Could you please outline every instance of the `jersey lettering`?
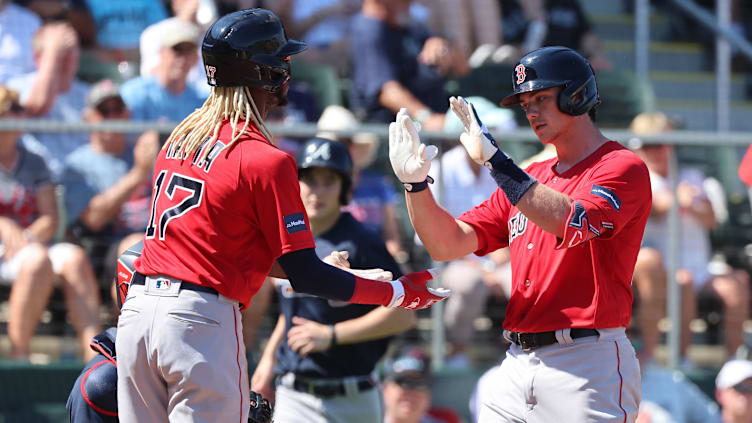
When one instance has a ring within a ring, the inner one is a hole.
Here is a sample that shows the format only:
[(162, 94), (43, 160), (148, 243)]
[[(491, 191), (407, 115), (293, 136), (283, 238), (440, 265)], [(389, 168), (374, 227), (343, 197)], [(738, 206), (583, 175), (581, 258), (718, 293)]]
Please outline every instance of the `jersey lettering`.
[[(204, 181), (176, 173), (172, 174), (165, 188), (164, 192), (169, 200), (174, 200), (177, 188), (190, 194), (177, 204), (171, 207), (166, 208), (160, 212), (159, 209), (162, 205), (159, 201), (167, 172), (164, 169), (157, 177), (155, 184), (154, 198), (151, 210), (151, 214), (145, 235), (145, 239), (151, 239), (158, 235), (160, 240), (164, 240), (168, 223), (173, 219), (178, 218), (194, 208), (198, 207), (203, 199), (204, 185)], [(159, 215), (158, 224), (158, 228), (155, 226), (156, 215)]]
[[(226, 146), (225, 144), (217, 140), (211, 147), (205, 158), (196, 165), (204, 170), (204, 172), (208, 173), (212, 164), (214, 160)], [(194, 157), (193, 164), (196, 164), (197, 159), (202, 155), (204, 147), (204, 145)]]
[(522, 212), (519, 212), (509, 220), (509, 243), (511, 244), (514, 239), (524, 233), (527, 227), (528, 219)]

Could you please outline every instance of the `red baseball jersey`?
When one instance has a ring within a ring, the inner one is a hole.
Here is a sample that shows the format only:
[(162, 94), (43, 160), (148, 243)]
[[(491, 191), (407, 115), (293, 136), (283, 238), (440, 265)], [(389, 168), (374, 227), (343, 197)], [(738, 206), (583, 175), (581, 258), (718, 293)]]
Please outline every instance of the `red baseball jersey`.
[(295, 161), (291, 156), (269, 143), (255, 126), (249, 125), (249, 135), (243, 135), (231, 148), (227, 148), (231, 134), (229, 122), (223, 122), (217, 141), (213, 144), (205, 160), (198, 161), (201, 151), (208, 147), (206, 143), (193, 155), (181, 160), (172, 148), (162, 150), (156, 159), (151, 211), (145, 235), (143, 253), (135, 264), (136, 270), (147, 275), (161, 274), (216, 289), (222, 295), (234, 299), (247, 306), (269, 272), (275, 259), (286, 253), (315, 246), (306, 213), (301, 200)]
[(564, 173), (555, 172), (556, 158), (532, 164), (526, 170), (541, 183), (574, 199), (566, 225), (566, 233), (563, 239), (541, 229), (511, 204), (501, 190), (497, 189), (488, 200), (458, 218), (474, 227), (480, 248), (475, 252), (479, 256), (509, 245), (511, 250), (512, 290), (504, 322), (505, 330), (524, 332), (539, 332), (570, 328), (605, 328), (627, 326), (631, 316), (632, 300), (631, 281), (646, 222), (651, 208), (651, 193), (648, 169), (639, 157), (616, 142), (610, 141)]

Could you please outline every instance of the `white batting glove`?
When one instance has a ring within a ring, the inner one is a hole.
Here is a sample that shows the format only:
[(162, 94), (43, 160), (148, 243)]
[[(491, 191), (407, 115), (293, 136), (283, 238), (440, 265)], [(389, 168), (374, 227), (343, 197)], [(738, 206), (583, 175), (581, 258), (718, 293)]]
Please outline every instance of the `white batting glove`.
[(395, 121), (389, 125), (389, 156), (392, 167), (397, 178), (406, 185), (420, 183), (427, 180), (431, 162), (438, 152), (437, 146), (422, 144), (413, 122), (407, 112), (407, 108), (402, 108), (398, 113)]
[(468, 102), (462, 97), (450, 97), (450, 107), (463, 124), (464, 130), (460, 137), (460, 141), (472, 159), (483, 166), (499, 149), (497, 143), (489, 133), (487, 128), (480, 120), (472, 104)]

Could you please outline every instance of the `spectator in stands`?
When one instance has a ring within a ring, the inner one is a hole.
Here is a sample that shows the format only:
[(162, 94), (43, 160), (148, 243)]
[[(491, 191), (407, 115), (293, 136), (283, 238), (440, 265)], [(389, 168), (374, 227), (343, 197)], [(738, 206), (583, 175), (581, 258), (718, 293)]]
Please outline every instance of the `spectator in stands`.
[(32, 52), (32, 38), (41, 25), (41, 20), (36, 14), (25, 8), (13, 3), (9, 0), (2, 0), (0, 4), (0, 37), (3, 41), (3, 47), (0, 51), (0, 83), (6, 83), (10, 78), (29, 73), (34, 71), (34, 60)]
[(339, 75), (344, 76), (348, 74), (348, 49), (351, 30), (351, 17), (360, 10), (361, 0), (279, 0), (268, 6), (279, 15), (286, 24), (286, 29), (289, 37), (305, 41), (309, 46), (309, 50), (300, 59), (308, 63), (332, 66), (337, 70)]
[(752, 421), (752, 362), (745, 360), (730, 360), (724, 364), (717, 376), (716, 381), (716, 400), (720, 404), (723, 423), (746, 423)]
[(163, 120), (179, 122), (189, 114), (202, 105), (206, 98), (205, 94), (199, 93), (194, 86), (187, 84), (187, 76), (198, 60), (198, 50), (197, 41), (201, 36), (201, 28), (196, 24), (176, 19), (166, 21), (160, 32), (159, 43), (159, 61), (154, 64), (150, 75), (137, 77), (124, 83), (121, 89), (121, 94), (134, 120)]
[(441, 407), (431, 407), (431, 385), (432, 379), (429, 359), (417, 348), (408, 348), (388, 363), (383, 389), (385, 412), (384, 423), (458, 423), (462, 421), (458, 414), (449, 408)]
[[(709, 269), (711, 249), (709, 233), (717, 224), (714, 202), (725, 204), (725, 194), (714, 194), (720, 189), (720, 184), (706, 177), (699, 168), (683, 167), (679, 169), (676, 194), (667, 181), (670, 157), (673, 153), (673, 146), (664, 144), (650, 144), (635, 138), (632, 146), (645, 162), (650, 172), (653, 199), (651, 215), (646, 226), (643, 242), (635, 267), (634, 282), (638, 294), (639, 304), (637, 316), (643, 339), (645, 352), (648, 356), (652, 356), (659, 339), (657, 323), (665, 314), (667, 279), (665, 261), (668, 254), (668, 213), (674, 201), (678, 203), (680, 224), (677, 281), (680, 285), (682, 294), (681, 353), (687, 365), (686, 357), (691, 335), (689, 324), (696, 314), (698, 291), (720, 298), (724, 306), (723, 316), (726, 350), (730, 357), (743, 342), (743, 323), (749, 316), (750, 293), (749, 288), (749, 276), (743, 271), (735, 271), (726, 265), (714, 266), (712, 275)], [(648, 135), (671, 131), (675, 128), (675, 123), (662, 113), (642, 113), (634, 119), (630, 128), (636, 135)]]
[[(58, 211), (54, 188), (49, 171), (42, 158), (26, 149), (20, 139), (21, 133), (12, 131), (0, 132), (0, 284), (12, 284), (9, 303), (8, 333), (11, 344), (11, 354), (13, 358), (28, 359), (30, 355), (30, 342), (58, 277), (62, 287), (69, 318), (79, 337), (85, 358), (90, 358), (92, 354), (88, 347), (88, 341), (101, 330), (98, 322), (99, 294), (92, 269), (86, 254), (80, 247), (65, 243), (51, 244), (58, 225)], [(24, 114), (17, 93), (0, 85), (0, 118), (22, 118)]]
[[(60, 22), (44, 24), (33, 38), (32, 45), (37, 71), (13, 78), (8, 81), (8, 86), (20, 92), (22, 104), (30, 117), (42, 118), (64, 122), (81, 122), (88, 85), (75, 78), (79, 63), (79, 48), (76, 33), (69, 24)], [(38, 133), (33, 136), (39, 142), (30, 142), (25, 145), (28, 149), (42, 156), (48, 164), (54, 180), (59, 180), (65, 158), (73, 150), (86, 143), (88, 137), (83, 133)]]
[(538, 0), (532, 1), (510, 0), (501, 0), (502, 21), (504, 48), (496, 51), (493, 58), (494, 62), (514, 63), (527, 52), (543, 46), (561, 45), (581, 52), (589, 61), (595, 71), (612, 69), (612, 64), (606, 57), (600, 40), (593, 30), (592, 25), (578, 0)]
[(96, 27), (93, 19), (84, 0), (13, 0), (18, 4), (22, 5), (40, 17), (43, 23), (57, 22), (61, 21), (68, 22), (75, 30), (77, 34), (82, 48), (86, 48), (92, 46), (95, 39)]
[(412, 117), (421, 123), (423, 128), (430, 130), (439, 130), (443, 127), (448, 98), (444, 85), (446, 76), (461, 76), (467, 74), (469, 67), (461, 51), (446, 39), (431, 36), (425, 27), (409, 21), (408, 10), (411, 0), (363, 0), (362, 13), (354, 17), (350, 56), (352, 69), (351, 108), (361, 120), (380, 122), (390, 122), (401, 107), (406, 107)]
[[(65, 200), (70, 236), (84, 247), (91, 256), (103, 286), (110, 286), (114, 272), (104, 265), (113, 266), (119, 253), (142, 238), (150, 211), (151, 181), (154, 159), (160, 147), (157, 133), (151, 131), (141, 135), (134, 148), (128, 143), (124, 134), (104, 131), (93, 131), (89, 143), (80, 147), (67, 157), (63, 179), (65, 190)], [(98, 123), (106, 119), (128, 120), (129, 112), (119, 93), (119, 86), (106, 79), (94, 86), (87, 98), (85, 117), (88, 123)]]
[[(164, 35), (174, 27), (176, 20), (200, 26), (199, 36), (195, 41), (198, 49), (205, 30), (209, 28), (199, 23), (199, 0), (172, 0), (171, 5), (174, 16), (150, 25), (142, 32), (139, 45), (140, 57), (140, 76), (146, 76), (153, 75), (156, 67), (161, 62), (160, 49)], [(199, 57), (187, 76), (188, 85), (192, 86), (203, 96), (208, 96), (210, 88), (206, 81), (206, 76), (202, 59)], [(218, 17), (210, 16), (210, 24)]]
[(164, 2), (151, 0), (106, 1), (96, 0), (84, 0), (94, 21), (96, 29), (96, 47), (99, 60), (116, 63), (124, 60), (131, 61), (137, 61), (138, 55), (139, 38), (143, 30), (152, 24), (165, 19), (168, 17)]
[(642, 397), (637, 423), (720, 423), (720, 414), (718, 405), (709, 398), (691, 381), (680, 371), (672, 371), (660, 365), (650, 356), (645, 354), (642, 341), (638, 331), (628, 327), (627, 333), (634, 347), (640, 362)]
[(341, 142), (347, 146), (353, 161), (353, 194), (350, 203), (346, 205), (345, 209), (370, 230), (381, 235), (385, 242), (388, 250), (398, 263), (403, 264), (408, 260), (409, 255), (403, 246), (403, 241), (396, 209), (396, 192), (389, 178), (379, 171), (367, 169), (373, 162), (379, 146), (379, 138), (374, 134), (363, 132), (348, 136), (337, 134), (337, 131), (354, 130), (359, 124), (352, 113), (346, 108), (336, 105), (331, 105), (326, 108), (319, 119), (317, 124), (319, 132), (316, 136)]

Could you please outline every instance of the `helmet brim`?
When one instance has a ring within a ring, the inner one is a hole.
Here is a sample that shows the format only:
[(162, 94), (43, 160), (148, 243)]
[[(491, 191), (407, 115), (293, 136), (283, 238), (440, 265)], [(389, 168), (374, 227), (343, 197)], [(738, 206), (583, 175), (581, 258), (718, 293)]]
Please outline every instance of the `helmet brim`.
[(290, 39), (289, 38), (284, 47), (278, 53), (280, 57), (285, 57), (294, 55), (302, 52), (308, 49), (308, 45), (304, 42), (299, 41)]
[(500, 104), (505, 107), (508, 107), (520, 103), (519, 94), (529, 92), (541, 90), (554, 87), (566, 85), (566, 81), (541, 80), (537, 79), (531, 81), (525, 82), (519, 85), (515, 88), (514, 92), (504, 98)]

